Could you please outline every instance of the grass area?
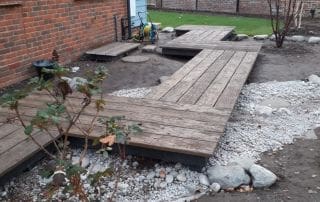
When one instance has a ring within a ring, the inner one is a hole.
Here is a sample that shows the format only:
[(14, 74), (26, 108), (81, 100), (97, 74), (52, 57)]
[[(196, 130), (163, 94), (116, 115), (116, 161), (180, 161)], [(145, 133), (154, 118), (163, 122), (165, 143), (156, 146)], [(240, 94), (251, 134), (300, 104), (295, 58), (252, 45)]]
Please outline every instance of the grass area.
[(192, 13), (172, 12), (158, 11), (150, 10), (149, 13), (151, 18), (153, 22), (161, 22), (163, 27), (172, 26), (170, 27), (175, 27), (186, 24), (203, 25), (215, 25), (232, 26), (236, 26), (236, 33), (242, 33), (250, 35), (263, 34), (271, 34), (272, 32), (270, 22), (268, 19), (248, 17), (217, 15), (196, 14)]

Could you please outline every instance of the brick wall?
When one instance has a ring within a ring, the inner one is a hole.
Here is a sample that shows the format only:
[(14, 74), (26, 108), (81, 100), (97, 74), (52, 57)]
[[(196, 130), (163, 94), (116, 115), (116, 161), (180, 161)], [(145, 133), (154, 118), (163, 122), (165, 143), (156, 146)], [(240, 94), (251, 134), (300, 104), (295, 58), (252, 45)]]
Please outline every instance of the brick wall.
[(236, 11), (236, 0), (198, 0), (198, 10), (203, 11), (221, 12), (232, 13)]
[[(26, 0), (20, 1), (21, 5), (13, 6), (0, 6), (0, 88), (23, 80), (36, 73), (30, 65), (34, 60), (50, 58), (52, 52), (55, 48), (60, 56), (60, 63), (67, 63), (76, 59), (89, 49), (107, 43), (111, 42), (115, 39), (113, 15), (118, 15), (119, 32), (117, 36), (121, 37), (120, 30), (120, 21), (121, 17), (126, 16), (126, 0)], [(0, 0), (0, 4), (13, 2), (9, 0)]]
[[(168, 9), (185, 10), (193, 10), (215, 12), (232, 13), (236, 13), (237, 4), (237, 0), (175, 0), (171, 1), (167, 0), (156, 0), (156, 7), (161, 8), (161, 1), (162, 3), (162, 8)], [(261, 15), (269, 15), (269, 10), (267, 0), (240, 0), (239, 7), (240, 14)], [(320, 8), (320, 0), (305, 0), (305, 6), (304, 8), (306, 17), (310, 15), (309, 11), (312, 8)]]
[(162, 7), (165, 8), (169, 9), (186, 10), (195, 10), (196, 8), (195, 0), (162, 0)]

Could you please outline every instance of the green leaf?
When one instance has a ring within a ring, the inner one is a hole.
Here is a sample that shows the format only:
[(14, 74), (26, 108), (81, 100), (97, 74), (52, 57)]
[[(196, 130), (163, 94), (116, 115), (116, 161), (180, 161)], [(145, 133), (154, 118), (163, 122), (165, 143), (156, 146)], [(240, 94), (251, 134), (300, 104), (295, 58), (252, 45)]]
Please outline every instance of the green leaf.
[(24, 131), (24, 132), (27, 136), (31, 135), (31, 134), (33, 131), (33, 125), (28, 125), (28, 127), (27, 125)]

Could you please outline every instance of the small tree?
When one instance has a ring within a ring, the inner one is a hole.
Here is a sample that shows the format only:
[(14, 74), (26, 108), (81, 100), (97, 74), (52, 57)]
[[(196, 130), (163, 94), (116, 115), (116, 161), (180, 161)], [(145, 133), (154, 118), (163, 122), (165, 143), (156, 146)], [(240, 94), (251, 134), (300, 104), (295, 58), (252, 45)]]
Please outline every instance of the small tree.
[[(98, 121), (106, 130), (95, 142), (101, 146), (101, 153), (105, 157), (108, 151), (112, 150), (113, 144), (117, 143), (122, 161), (125, 157), (124, 148), (128, 138), (131, 133), (140, 132), (140, 128), (134, 125), (121, 124), (121, 117), (112, 117), (107, 120), (99, 117), (99, 112), (104, 111), (105, 103), (101, 87), (106, 75), (105, 71), (101, 68), (86, 75), (89, 75), (87, 79), (81, 78), (77, 81), (75, 86), (70, 84), (64, 76), (68, 73), (67, 69), (57, 65), (53, 70), (44, 69), (45, 73), (54, 74), (54, 80), (45, 80), (42, 78), (33, 78), (26, 87), (6, 94), (0, 97), (0, 106), (8, 108), (14, 112), (17, 118), (24, 129), (24, 133), (52, 159), (54, 159), (57, 163), (56, 171), (65, 173), (65, 177), (69, 179), (74, 194), (79, 196), (82, 201), (88, 201), (87, 195), (82, 186), (80, 175), (86, 171), (81, 166), (82, 162), (86, 155), (88, 148), (88, 140)], [(29, 114), (26, 117), (20, 110), (20, 101), (35, 91), (41, 91), (47, 93), (40, 96), (49, 96), (51, 101), (46, 102), (44, 106), (39, 106), (35, 115)], [(70, 132), (72, 128), (78, 129), (82, 134), (85, 140), (85, 143), (80, 156), (80, 159), (77, 165), (73, 165), (67, 156), (68, 150)], [(51, 152), (47, 149), (33, 137), (34, 132), (40, 130), (49, 135), (55, 147), (55, 152)], [(95, 112), (88, 124), (84, 125), (80, 120), (85, 111), (90, 105), (94, 107)], [(81, 102), (73, 103), (72, 96), (73, 93), (78, 93)], [(112, 172), (107, 171), (104, 173), (99, 173), (95, 176), (93, 181), (98, 181), (97, 176), (101, 176)], [(109, 201), (113, 199), (116, 188), (115, 189)], [(119, 171), (117, 176), (121, 174), (121, 169), (115, 168)], [(57, 136), (62, 138), (57, 139)], [(54, 186), (61, 186), (61, 184)]]
[(283, 43), (289, 31), (291, 25), (293, 21), (297, 15), (296, 13), (299, 12), (302, 8), (303, 2), (300, 0), (267, 0), (269, 7), (270, 16), (273, 33), (275, 37), (276, 45), (279, 48), (283, 46)]

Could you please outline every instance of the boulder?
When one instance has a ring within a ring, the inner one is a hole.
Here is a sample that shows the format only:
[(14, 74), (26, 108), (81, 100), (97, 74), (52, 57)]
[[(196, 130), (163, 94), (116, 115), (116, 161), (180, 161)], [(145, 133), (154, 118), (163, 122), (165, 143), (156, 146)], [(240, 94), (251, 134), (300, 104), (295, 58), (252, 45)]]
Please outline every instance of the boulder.
[(320, 43), (320, 37), (310, 37), (308, 41), (308, 43)]
[(210, 186), (210, 182), (207, 176), (203, 174), (200, 174), (199, 176), (199, 180), (200, 184), (207, 186)]
[(170, 33), (174, 32), (174, 28), (172, 27), (166, 27), (162, 29), (162, 32), (169, 33)]
[(251, 169), (250, 168), (255, 162), (254, 160), (246, 157), (239, 157), (234, 159), (227, 165), (238, 165), (242, 167), (243, 169), (247, 170)]
[(298, 35), (293, 35), (295, 36), (291, 36), (290, 39), (292, 41), (297, 42), (301, 42), (306, 41), (306, 38), (304, 36)]
[(255, 35), (253, 38), (256, 40), (264, 40), (268, 39), (268, 35)]
[(242, 40), (250, 38), (249, 37), (249, 36), (245, 34), (237, 34), (235, 39), (238, 41), (242, 41)]
[(210, 182), (211, 183), (216, 183), (220, 184), (221, 188), (224, 189), (235, 188), (240, 186), (241, 185), (248, 185), (250, 182), (250, 178), (249, 176), (242, 167), (238, 165), (226, 166), (221, 166), (217, 165), (208, 169), (207, 172)]
[(320, 84), (320, 77), (316, 75), (310, 75), (308, 78), (309, 82), (316, 84)]
[(267, 169), (259, 165), (255, 164), (250, 167), (249, 171), (252, 177), (252, 179), (253, 187), (258, 188), (262, 188), (269, 187), (275, 183), (277, 179), (277, 176), (273, 173)]

